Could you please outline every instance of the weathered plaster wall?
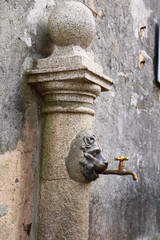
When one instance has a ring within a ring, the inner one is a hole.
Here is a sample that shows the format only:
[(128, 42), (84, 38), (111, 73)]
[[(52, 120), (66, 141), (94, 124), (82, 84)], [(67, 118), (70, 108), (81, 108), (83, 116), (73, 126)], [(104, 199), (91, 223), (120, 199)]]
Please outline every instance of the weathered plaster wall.
[[(0, 240), (28, 240), (27, 227), (32, 222), (32, 229), (35, 229), (37, 205), (36, 205), (38, 193), (38, 166), (40, 138), (39, 139), (40, 132), (39, 110), (37, 102), (40, 101), (36, 94), (27, 84), (27, 77), (25, 73), (27, 69), (31, 68), (33, 59), (41, 56), (46, 56), (50, 50), (49, 50), (46, 39), (42, 47), (43, 40), (46, 34), (47, 13), (55, 1), (34, 1), (2, 0), (0, 4), (0, 51), (1, 55), (0, 62)], [(32, 239), (36, 239), (32, 230)]]
[[(133, 182), (131, 177), (106, 176), (102, 177), (96, 182), (92, 184), (91, 198), (90, 203), (90, 240), (106, 239), (117, 240), (138, 240), (142, 239), (147, 240), (160, 240), (160, 182), (159, 178), (160, 174), (160, 156), (159, 152), (160, 134), (159, 126), (160, 116), (160, 103), (159, 99), (160, 93), (159, 87), (155, 83), (154, 75), (155, 55), (155, 25), (158, 21), (160, 14), (160, 2), (156, 0), (150, 1), (134, 0), (130, 1), (122, 0), (105, 0), (96, 5), (97, 10), (103, 9), (105, 17), (98, 20), (97, 34), (92, 48), (96, 54), (96, 61), (102, 63), (106, 73), (116, 80), (113, 90), (106, 94), (101, 95), (95, 105), (96, 114), (94, 125), (94, 129), (99, 138), (106, 157), (109, 161), (109, 168), (113, 169), (117, 169), (117, 163), (114, 163), (114, 156), (119, 155), (129, 155), (130, 161), (126, 163), (126, 167), (137, 172), (139, 178), (138, 183)], [(141, 71), (138, 69), (138, 54), (141, 49), (145, 57), (145, 63)], [(147, 27), (139, 38), (138, 29), (140, 24)]]
[[(114, 156), (123, 154), (130, 157), (130, 161), (126, 164), (128, 168), (137, 172), (139, 179), (138, 183), (133, 182), (131, 177), (101, 176), (99, 180), (92, 184), (90, 203), (90, 221), (89, 240), (96, 240), (125, 240), (156, 240), (160, 239), (160, 183), (159, 176), (160, 172), (159, 151), (160, 133), (159, 129), (160, 111), (160, 91), (154, 80), (155, 26), (160, 15), (160, 2), (156, 0), (97, 0), (85, 1), (98, 12), (97, 23), (97, 33), (91, 48), (95, 54), (95, 61), (103, 65), (105, 73), (115, 79), (114, 88), (110, 92), (101, 94), (95, 104), (95, 112), (94, 131), (98, 137), (106, 157), (110, 161), (109, 168), (116, 168), (117, 164), (113, 160)], [(39, 96), (26, 84), (27, 80), (25, 73), (32, 65), (32, 59), (48, 56), (52, 49), (46, 28), (47, 17), (52, 7), (58, 0), (32, 0), (28, 1), (10, 0), (2, 0), (0, 6), (0, 50), (1, 54), (0, 65), (0, 175), (0, 240), (24, 240), (30, 239), (22, 226), (32, 223), (31, 239), (35, 240), (36, 216), (38, 197), (38, 165), (40, 142), (40, 131)], [(138, 66), (138, 59), (139, 49), (145, 56), (145, 64), (140, 72)], [(146, 26), (141, 39), (138, 34), (139, 23)]]

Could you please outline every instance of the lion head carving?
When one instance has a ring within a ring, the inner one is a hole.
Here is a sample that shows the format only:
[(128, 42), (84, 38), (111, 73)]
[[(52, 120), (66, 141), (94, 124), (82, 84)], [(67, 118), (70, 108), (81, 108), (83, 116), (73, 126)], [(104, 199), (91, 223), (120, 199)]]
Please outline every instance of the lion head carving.
[(96, 141), (96, 139), (95, 135), (91, 135), (93, 136), (87, 136), (83, 138), (83, 142), (82, 151), (83, 149), (85, 159), (81, 160), (80, 159), (80, 164), (83, 166), (82, 173), (87, 180), (90, 181), (96, 180), (99, 176), (100, 172), (101, 173), (107, 168), (108, 164), (108, 163), (102, 153), (102, 151), (99, 145)]
[(66, 158), (66, 168), (70, 178), (78, 182), (84, 183), (96, 180), (99, 176), (100, 173), (104, 173), (102, 172), (107, 168), (108, 164), (102, 153), (101, 149), (98, 143), (97, 143), (95, 135), (90, 131), (85, 131), (80, 132), (76, 137), (71, 143), (68, 155)]

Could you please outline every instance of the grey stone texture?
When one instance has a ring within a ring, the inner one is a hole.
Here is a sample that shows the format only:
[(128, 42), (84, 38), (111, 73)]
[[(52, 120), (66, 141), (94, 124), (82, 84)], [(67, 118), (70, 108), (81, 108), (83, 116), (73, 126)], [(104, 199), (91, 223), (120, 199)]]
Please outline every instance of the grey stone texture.
[(57, 5), (54, 9), (49, 18), (49, 22), (48, 29), (50, 35), (55, 45), (62, 46), (71, 45), (69, 44), (78, 45), (82, 47), (85, 48), (89, 46), (92, 40), (95, 33), (95, 23), (94, 18), (92, 13), (86, 6), (81, 4), (81, 3), (73, 1), (69, 1), (71, 2), (65, 2)]
[[(67, 156), (71, 142), (82, 129), (91, 129), (92, 116), (87, 114), (62, 113), (58, 113), (46, 114), (45, 120), (43, 142), (42, 162), (41, 171), (41, 188), (40, 195), (39, 218), (39, 222), (38, 239), (72, 239), (70, 240), (88, 239), (89, 196), (89, 190), (90, 184), (84, 184), (71, 180), (66, 170), (65, 164), (65, 160)], [(62, 126), (66, 124), (66, 128)]]
[[(116, 155), (127, 155), (130, 159), (127, 165), (128, 169), (136, 171), (138, 177), (138, 183), (133, 182), (130, 176), (102, 176), (92, 184), (90, 196), (90, 205), (89, 240), (160, 240), (160, 234), (160, 156), (159, 151), (160, 133), (159, 129), (160, 115), (160, 92), (159, 87), (155, 82), (156, 49), (155, 44), (156, 35), (155, 30), (160, 14), (160, 2), (156, 0), (131, 1), (119, 0), (103, 0), (95, 1), (86, 1), (98, 14), (96, 21), (96, 35), (89, 50), (94, 52), (96, 62), (102, 65), (106, 75), (112, 77), (115, 81), (112, 91), (101, 93), (94, 105), (95, 115), (93, 130), (97, 135), (104, 154), (108, 161), (110, 169), (117, 169), (117, 164), (113, 160)], [(32, 159), (32, 166), (36, 177), (38, 172), (39, 146), (38, 140), (40, 133), (39, 121), (40, 115), (36, 101), (40, 101), (40, 97), (26, 84), (27, 80), (23, 72), (32, 67), (32, 59), (49, 56), (53, 48), (47, 32), (47, 18), (53, 5), (64, 0), (50, 1), (6, 1), (2, 0), (0, 6), (1, 25), (0, 30), (0, 50), (1, 54), (0, 67), (1, 84), (0, 91), (0, 118), (1, 158), (5, 157), (1, 154), (15, 149), (19, 138), (25, 143), (26, 138), (22, 130), (27, 114), (29, 118), (30, 129), (35, 129), (38, 136), (34, 141), (38, 143), (34, 147)], [(21, 232), (25, 213), (19, 213), (19, 208), (15, 208), (16, 215), (20, 220), (19, 225), (8, 221), (14, 211), (14, 206), (8, 208), (12, 211), (1, 218), (2, 224), (0, 234), (0, 239), (11, 240), (29, 239), (26, 235), (22, 238), (16, 233), (11, 236), (13, 225), (17, 231)], [(1, 173), (1, 190), (3, 186), (3, 179), (9, 180), (8, 172), (4, 169), (12, 162), (13, 158), (6, 156), (6, 164)], [(33, 211), (31, 240), (35, 240), (34, 234), (36, 218), (36, 204), (34, 203)], [(145, 63), (141, 71), (138, 66), (139, 53), (140, 49), (145, 56)], [(0, 196), (0, 204), (7, 202), (5, 195), (15, 181), (14, 177), (9, 186)], [(146, 27), (139, 38), (138, 32), (140, 23)], [(34, 197), (37, 203), (36, 195), (38, 187), (35, 183)], [(23, 194), (24, 203), (28, 196)], [(29, 153), (25, 146), (25, 154)], [(24, 160), (27, 162), (28, 154)], [(38, 182), (34, 178), (34, 183)]]

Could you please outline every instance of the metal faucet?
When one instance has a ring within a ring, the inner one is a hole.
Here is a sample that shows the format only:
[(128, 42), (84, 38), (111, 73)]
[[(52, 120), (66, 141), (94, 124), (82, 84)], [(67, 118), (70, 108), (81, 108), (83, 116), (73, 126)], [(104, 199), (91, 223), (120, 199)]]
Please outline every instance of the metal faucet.
[(118, 170), (108, 170), (106, 169), (100, 173), (106, 175), (112, 174), (119, 175), (132, 175), (134, 181), (138, 181), (136, 180), (138, 179), (136, 173), (134, 172), (125, 170), (124, 161), (128, 161), (130, 159), (127, 157), (123, 156), (122, 156), (115, 157), (115, 160), (120, 162), (119, 163)]

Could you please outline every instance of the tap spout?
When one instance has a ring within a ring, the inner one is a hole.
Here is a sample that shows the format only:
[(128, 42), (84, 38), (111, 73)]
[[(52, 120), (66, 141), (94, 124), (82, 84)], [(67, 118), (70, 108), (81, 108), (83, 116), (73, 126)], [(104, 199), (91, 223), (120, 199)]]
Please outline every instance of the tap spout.
[(135, 172), (124, 170), (126, 169), (120, 170), (107, 170), (105, 169), (101, 174), (107, 175), (111, 174), (118, 175), (132, 175), (134, 181), (137, 181), (138, 177), (137, 179), (137, 176)]

